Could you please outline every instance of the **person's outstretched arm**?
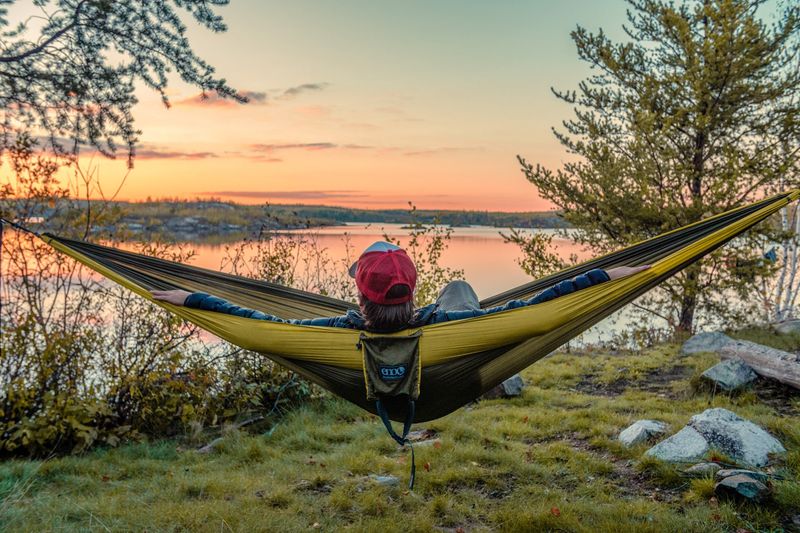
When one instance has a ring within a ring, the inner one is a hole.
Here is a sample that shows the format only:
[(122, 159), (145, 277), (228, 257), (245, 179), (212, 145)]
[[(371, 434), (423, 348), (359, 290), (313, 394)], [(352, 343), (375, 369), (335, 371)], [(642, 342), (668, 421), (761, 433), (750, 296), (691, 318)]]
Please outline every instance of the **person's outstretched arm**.
[(608, 270), (594, 269), (568, 280), (562, 281), (538, 293), (529, 299), (523, 300), (512, 300), (503, 305), (486, 309), (445, 312), (441, 311), (436, 313), (433, 322), (440, 322), (475, 317), (537, 304), (552, 300), (595, 285), (628, 276), (650, 268), (650, 264), (636, 267), (618, 267)]
[(256, 310), (245, 308), (231, 303), (224, 299), (204, 293), (193, 293), (182, 290), (169, 290), (165, 291), (151, 291), (153, 299), (170, 303), (174, 305), (229, 314), (246, 318), (302, 325), (329, 326), (334, 327), (345, 327), (339, 317), (325, 317), (310, 319), (285, 319)]
[(168, 290), (166, 291), (152, 291), (151, 294), (155, 300), (165, 301), (174, 305), (223, 313), (249, 318), (274, 321), (279, 322), (285, 322), (284, 319), (255, 310), (238, 306), (227, 301), (221, 298), (204, 293), (193, 293), (182, 290)]

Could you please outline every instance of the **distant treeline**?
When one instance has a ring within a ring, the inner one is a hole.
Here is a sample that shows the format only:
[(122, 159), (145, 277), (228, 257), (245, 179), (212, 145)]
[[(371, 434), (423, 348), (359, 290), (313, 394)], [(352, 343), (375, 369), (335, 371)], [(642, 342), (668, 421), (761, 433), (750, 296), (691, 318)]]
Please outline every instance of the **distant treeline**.
[(427, 224), (436, 222), (453, 226), (465, 226), (476, 225), (506, 228), (510, 227), (525, 228), (544, 228), (565, 227), (564, 221), (556, 211), (538, 212), (493, 212), (489, 211), (433, 210), (385, 209), (373, 210), (323, 206), (293, 205), (274, 205), (269, 208), (273, 213), (310, 219), (329, 220), (340, 223), (375, 222), (409, 224), (415, 220)]
[[(340, 207), (301, 205), (246, 205), (216, 200), (149, 199), (142, 202), (118, 201), (104, 204), (104, 208), (114, 210), (118, 215), (111, 226), (98, 228), (101, 232), (122, 228), (134, 235), (160, 234), (174, 238), (187, 240), (217, 238), (229, 240), (245, 236), (261, 229), (297, 229), (355, 223), (411, 224), (415, 222), (427, 224), (436, 223), (453, 226), (479, 225), (502, 228), (558, 228), (567, 226), (557, 212), (502, 212), (480, 211), (392, 209), (355, 209)], [(41, 226), (48, 227), (48, 219), (60, 210), (44, 203), (41, 207)]]

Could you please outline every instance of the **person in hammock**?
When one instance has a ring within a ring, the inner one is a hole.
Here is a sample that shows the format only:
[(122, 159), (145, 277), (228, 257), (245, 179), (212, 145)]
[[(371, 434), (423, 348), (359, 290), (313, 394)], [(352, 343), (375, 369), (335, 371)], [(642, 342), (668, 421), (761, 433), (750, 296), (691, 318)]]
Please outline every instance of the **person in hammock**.
[(348, 328), (380, 332), (389, 332), (431, 324), (475, 317), (545, 302), (585, 288), (645, 270), (650, 265), (635, 267), (619, 267), (607, 270), (595, 269), (569, 280), (562, 281), (526, 300), (512, 300), (501, 306), (481, 310), (476, 293), (467, 282), (459, 280), (450, 282), (441, 291), (435, 303), (416, 309), (413, 304), (413, 296), (417, 278), (416, 266), (403, 249), (391, 243), (380, 241), (369, 246), (349, 269), (350, 276), (354, 278), (359, 294), (359, 310), (350, 310), (343, 316), (303, 319), (284, 319), (255, 310), (240, 307), (221, 298), (204, 293), (192, 293), (182, 290), (152, 291), (153, 299), (181, 306), (230, 314), (248, 318), (305, 325)]

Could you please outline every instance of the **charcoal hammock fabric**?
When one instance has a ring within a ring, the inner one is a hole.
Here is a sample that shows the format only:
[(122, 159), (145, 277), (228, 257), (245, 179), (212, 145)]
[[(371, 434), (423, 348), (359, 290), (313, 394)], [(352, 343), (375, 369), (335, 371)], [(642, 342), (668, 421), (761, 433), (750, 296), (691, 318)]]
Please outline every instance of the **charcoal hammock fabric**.
[[(554, 284), (594, 269), (651, 264), (652, 268), (631, 276), (605, 283), (540, 304), (479, 317), (431, 325), (394, 334), (399, 337), (418, 336), (420, 384), (416, 407), (416, 422), (440, 418), (484, 393), (505, 379), (547, 355), (557, 347), (713, 250), (800, 198), (800, 190), (783, 193), (664, 234), (516, 288), (480, 302), (482, 307), (498, 306), (512, 299), (525, 299)], [(151, 290), (181, 289), (214, 294), (236, 304), (286, 318), (304, 318), (339, 315), (356, 307), (346, 302), (265, 282), (243, 278), (44, 233), (41, 237), (53, 247), (149, 300)], [(361, 337), (370, 333), (340, 328), (305, 326), (257, 320), (156, 302), (179, 316), (243, 348), (258, 351), (338, 395), (374, 413), (376, 404), (366, 398)], [(391, 419), (402, 421), (406, 418), (407, 399), (385, 402)]]

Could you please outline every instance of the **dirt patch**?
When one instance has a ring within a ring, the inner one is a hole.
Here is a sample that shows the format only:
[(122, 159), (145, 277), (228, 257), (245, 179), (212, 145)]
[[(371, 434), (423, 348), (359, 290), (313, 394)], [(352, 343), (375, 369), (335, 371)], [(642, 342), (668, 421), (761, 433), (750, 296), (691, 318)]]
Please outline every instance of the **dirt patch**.
[(604, 476), (611, 481), (622, 497), (647, 497), (655, 501), (671, 502), (680, 499), (682, 491), (680, 488), (666, 488), (657, 484), (645, 473), (638, 471), (634, 468), (635, 461), (627, 458), (619, 457), (603, 448), (594, 446), (586, 439), (575, 433), (567, 435), (562, 435), (560, 439), (569, 443), (573, 448), (592, 455), (612, 465), (613, 471)]
[(678, 365), (670, 368), (652, 371), (642, 378), (634, 381), (626, 378), (621, 378), (610, 383), (603, 383), (595, 381), (596, 375), (587, 375), (571, 390), (596, 396), (615, 397), (630, 389), (640, 390), (654, 393), (658, 395), (670, 398), (676, 398), (672, 385), (674, 382), (688, 380), (693, 374), (693, 368), (682, 365)]
[(661, 369), (650, 372), (645, 378), (636, 383), (636, 389), (661, 394), (663, 394), (668, 397), (673, 398), (676, 396), (673, 390), (673, 383), (680, 381), (686, 381), (690, 379), (694, 372), (693, 368), (685, 365), (678, 365), (667, 369)]
[(621, 496), (629, 498), (646, 497), (654, 501), (673, 502), (681, 499), (683, 488), (668, 488), (658, 485), (645, 473), (638, 471), (634, 468), (635, 461), (610, 455), (607, 459), (613, 467), (613, 472), (609, 477)]
[[(581, 437), (578, 433), (570, 432), (534, 441), (526, 442), (531, 446), (541, 443), (559, 441), (567, 443), (574, 449), (589, 454), (608, 463), (613, 468), (610, 473), (596, 476), (608, 480), (622, 498), (637, 498), (642, 497), (661, 502), (673, 502), (681, 499), (684, 487), (667, 487), (660, 485), (648, 473), (639, 471), (635, 468), (636, 462), (631, 459), (617, 456), (604, 448), (592, 445), (588, 439)], [(560, 486), (564, 489), (570, 488), (571, 482), (566, 479)], [(531, 462), (532, 456), (530, 449), (526, 454), (526, 460)], [(596, 477), (591, 475), (585, 482), (594, 482)]]
[(620, 395), (626, 390), (631, 383), (629, 380), (623, 378), (610, 383), (603, 383), (595, 381), (596, 376), (592, 375), (587, 375), (580, 382), (569, 390), (596, 396), (613, 397)]
[(771, 379), (759, 378), (754, 386), (753, 390), (760, 402), (771, 407), (778, 413), (785, 416), (800, 416), (800, 390), (791, 387)]

